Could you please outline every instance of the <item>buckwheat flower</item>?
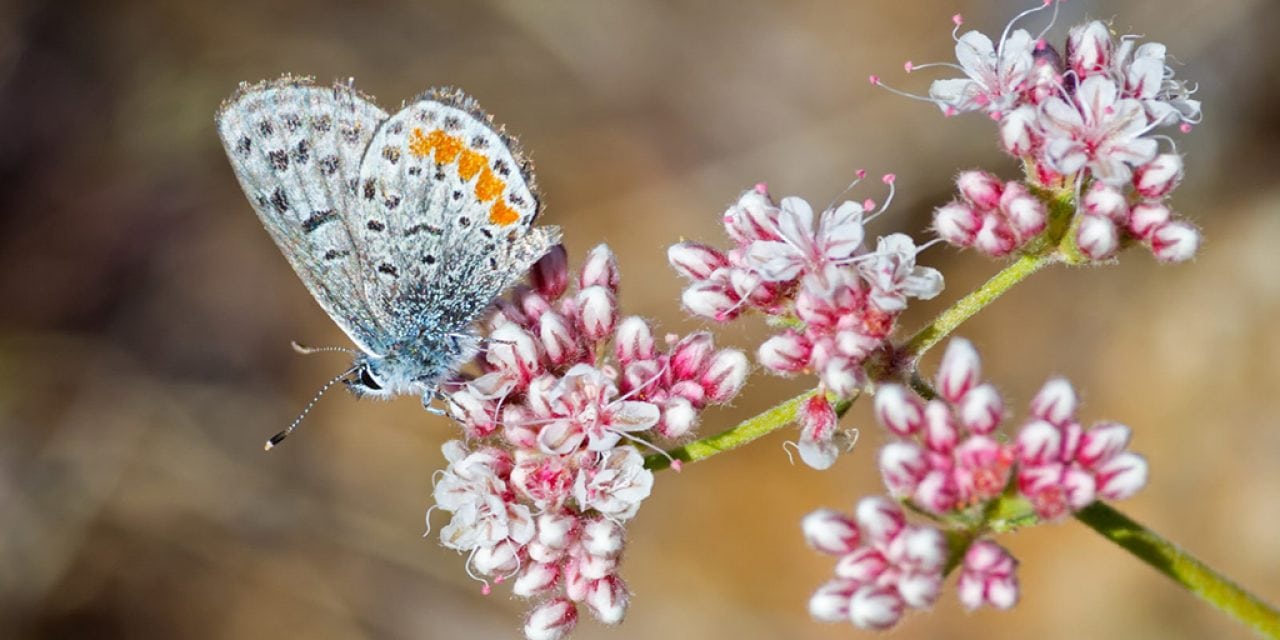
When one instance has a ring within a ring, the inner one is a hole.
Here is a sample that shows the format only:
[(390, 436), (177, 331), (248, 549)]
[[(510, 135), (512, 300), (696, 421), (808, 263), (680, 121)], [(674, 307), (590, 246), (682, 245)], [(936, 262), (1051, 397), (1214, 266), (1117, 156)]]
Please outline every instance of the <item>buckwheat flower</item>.
[(1018, 29), (1004, 35), (997, 46), (990, 38), (976, 31), (967, 32), (956, 40), (955, 53), (960, 70), (966, 74), (965, 78), (938, 80), (932, 83), (929, 94), (947, 114), (982, 110), (997, 117), (1016, 106), (1022, 98), (1022, 91), (1032, 69), (1036, 39), (1023, 29)]
[(1017, 561), (1001, 546), (989, 540), (979, 540), (971, 545), (965, 555), (957, 588), (958, 596), (962, 604), (971, 611), (985, 605), (989, 605), (999, 609), (1010, 609), (1017, 603), (1019, 595), (1019, 587), (1016, 575)]
[(1201, 102), (1191, 98), (1193, 92), (1187, 88), (1184, 82), (1176, 79), (1174, 70), (1166, 64), (1167, 48), (1162, 43), (1150, 42), (1136, 45), (1137, 36), (1124, 36), (1113, 58), (1113, 74), (1122, 81), (1125, 95), (1142, 102), (1153, 122), (1163, 126), (1169, 126), (1181, 123), (1189, 125), (1198, 123), (1201, 118)]
[(860, 204), (845, 202), (835, 208), (823, 212), (815, 229), (812, 208), (801, 198), (790, 197), (783, 199), (776, 218), (779, 240), (762, 240), (751, 243), (746, 251), (745, 262), (766, 281), (783, 282), (795, 280), (807, 273), (820, 277), (827, 265), (847, 260), (861, 247), (864, 234), (862, 223), (863, 208)]
[(893, 312), (905, 310), (908, 298), (931, 299), (942, 291), (944, 284), (942, 274), (934, 268), (916, 266), (916, 256), (919, 250), (909, 236), (899, 233), (880, 238), (875, 251), (865, 260), (858, 263), (858, 269), (871, 286), (869, 301), (882, 311)]
[(495, 305), (482, 355), (474, 362), (479, 374), (451, 381), (448, 407), (469, 440), (449, 442), (443, 449), (449, 466), (435, 476), (434, 507), (452, 514), (440, 533), (443, 545), (468, 554), (465, 571), (477, 580), (512, 581), (514, 594), (534, 601), (524, 631), (528, 638), (558, 638), (568, 634), (577, 623), (580, 606), (602, 623), (615, 624), (624, 617), (631, 594), (619, 572), (625, 538), (623, 523), (633, 517), (653, 489), (654, 474), (644, 467), (644, 450), (663, 451), (662, 443), (687, 436), (696, 427), (699, 413), (708, 406), (731, 402), (744, 385), (749, 368), (746, 356), (737, 350), (716, 348), (710, 333), (672, 336), (659, 345), (649, 324), (639, 317), (622, 317), (618, 307), (620, 272), (612, 253), (603, 245), (592, 250), (580, 272), (570, 275), (563, 251), (552, 251), (533, 268), (529, 287), (518, 287)]
[(644, 457), (633, 448), (617, 448), (600, 454), (594, 463), (580, 467), (574, 485), (573, 494), (579, 505), (586, 509), (592, 509), (606, 516), (627, 521), (638, 512), (641, 502), (650, 495), (653, 483), (653, 473), (644, 467)]
[(1029, 500), (1040, 517), (1045, 520), (1059, 519), (1086, 506), (1098, 498), (1117, 500), (1131, 496), (1146, 483), (1147, 465), (1143, 457), (1126, 451), (1131, 432), (1127, 427), (1114, 423), (1099, 423), (1086, 430), (1075, 419), (1075, 393), (1064, 379), (1053, 379), (1047, 383), (1032, 403), (1032, 420), (1022, 427), (1017, 436), (1015, 448), (1019, 466), (1017, 484), (1019, 492)]
[(566, 598), (557, 598), (548, 601), (534, 608), (527, 617), (523, 630), (525, 637), (529, 640), (560, 640), (570, 634), (576, 626), (578, 615), (577, 606)]
[(877, 420), (900, 440), (889, 443), (880, 452), (879, 465), (883, 481), (893, 497), (910, 500), (922, 509), (940, 515), (963, 510), (999, 496), (1007, 485), (1014, 461), (1013, 450), (992, 436), (1003, 419), (1003, 401), (993, 386), (980, 382), (980, 361), (976, 350), (965, 340), (957, 338), (950, 342), (938, 371), (935, 384), (940, 397), (924, 403), (902, 385), (882, 384), (877, 391), (875, 405)]
[(846, 620), (861, 628), (886, 629), (896, 625), (907, 608), (922, 609), (931, 607), (939, 594), (947, 551), (946, 541), (939, 530), (928, 527), (908, 524), (901, 508), (886, 498), (868, 497), (859, 502), (852, 519), (829, 510), (816, 511), (805, 519), (806, 537), (824, 542), (813, 545), (819, 550), (840, 555), (834, 568), (835, 578), (818, 589), (810, 600), (810, 613), (818, 621), (832, 622)]
[(1120, 185), (1129, 181), (1134, 173), (1132, 168), (1155, 159), (1158, 149), (1157, 140), (1145, 136), (1152, 127), (1142, 103), (1134, 99), (1122, 97), (1114, 80), (1101, 74), (1084, 78), (1072, 96), (1050, 98), (1042, 106), (1041, 124), (1044, 132), (1044, 159), (1055, 172), (1065, 175), (1078, 175), (1087, 168), (1094, 178), (1111, 185)]
[(1003, 184), (992, 174), (981, 171), (964, 171), (956, 178), (960, 199), (935, 210), (933, 227), (941, 239), (956, 246), (971, 247), (994, 257), (1001, 257), (1011, 253), (1039, 234), (1047, 225), (1048, 216), (1045, 205), (1020, 182), (1012, 181)]

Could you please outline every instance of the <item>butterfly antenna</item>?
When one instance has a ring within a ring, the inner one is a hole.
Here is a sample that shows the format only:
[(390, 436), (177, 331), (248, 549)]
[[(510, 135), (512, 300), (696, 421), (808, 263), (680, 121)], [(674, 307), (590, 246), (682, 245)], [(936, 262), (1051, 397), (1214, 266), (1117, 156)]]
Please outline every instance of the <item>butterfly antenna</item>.
[(311, 347), (303, 345), (295, 341), (291, 341), (292, 348), (298, 353), (305, 355), (324, 352), (343, 352), (358, 356), (358, 352), (352, 349), (338, 346), (320, 347)]
[(270, 438), (266, 443), (264, 447), (264, 451), (270, 451), (287, 437), (298, 427), (309, 412), (317, 403), (323, 394), (324, 394), (334, 385), (353, 373), (357, 367), (352, 367), (323, 385), (311, 400), (292, 423), (285, 429)]

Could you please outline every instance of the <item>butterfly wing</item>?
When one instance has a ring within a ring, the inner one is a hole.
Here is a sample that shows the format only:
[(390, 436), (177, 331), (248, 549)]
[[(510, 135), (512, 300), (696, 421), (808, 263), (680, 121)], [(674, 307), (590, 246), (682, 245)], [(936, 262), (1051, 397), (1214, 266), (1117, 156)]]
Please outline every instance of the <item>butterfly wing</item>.
[(237, 178), (267, 230), (318, 303), (364, 352), (377, 353), (384, 348), (387, 332), (378, 310), (366, 301), (363, 288), (361, 248), (350, 231), (351, 219), (356, 209), (361, 160), (380, 123), (387, 119), (387, 114), (349, 86), (337, 84), (331, 87), (314, 86), (309, 79), (287, 77), (242, 88), (218, 110), (216, 126)]
[(412, 102), (381, 125), (371, 141), (361, 167), (358, 215), (351, 226), (357, 244), (368, 248), (364, 292), (381, 321), (403, 338), (431, 328), (446, 333), (461, 331), (471, 324), (503, 290), (522, 277), (532, 264), (560, 240), (558, 228), (532, 226), (539, 209), (530, 165), (521, 155), (517, 144), (467, 97), (456, 91), (431, 91)]

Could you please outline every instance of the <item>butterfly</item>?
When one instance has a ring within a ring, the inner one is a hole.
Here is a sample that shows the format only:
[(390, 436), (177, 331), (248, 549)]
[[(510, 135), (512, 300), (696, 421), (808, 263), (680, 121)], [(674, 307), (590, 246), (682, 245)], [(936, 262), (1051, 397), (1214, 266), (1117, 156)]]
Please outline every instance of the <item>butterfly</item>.
[(431, 89), (391, 116), (347, 83), (319, 86), (309, 78), (287, 77), (240, 87), (218, 110), (215, 122), (234, 173), (265, 228), (318, 303), (358, 347), (352, 367), (325, 385), (293, 424), (266, 442), (269, 450), (293, 431), (323, 392), (341, 380), (357, 396), (419, 395), (427, 408), (442, 395), (439, 386), (479, 352), (482, 343), (472, 327), (497, 296), (521, 278), (536, 261), (561, 241), (559, 228), (533, 225), (540, 207), (531, 163), (523, 156), (517, 142), (480, 109), (475, 101), (456, 89)]

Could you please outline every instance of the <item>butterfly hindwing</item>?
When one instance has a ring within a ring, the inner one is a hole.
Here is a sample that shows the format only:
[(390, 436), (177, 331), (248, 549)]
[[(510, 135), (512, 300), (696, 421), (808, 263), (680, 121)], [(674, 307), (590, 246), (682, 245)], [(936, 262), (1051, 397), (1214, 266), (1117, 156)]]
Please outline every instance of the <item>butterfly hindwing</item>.
[(500, 292), (522, 276), (529, 266), (560, 240), (557, 228), (531, 229), (539, 208), (529, 168), (512, 139), (502, 133), (471, 99), (458, 92), (432, 91), (414, 101), (385, 121), (372, 139), (361, 167), (358, 192), (359, 207), (351, 228), (357, 244), (367, 248), (363, 285), (366, 297), (382, 322), (401, 336), (421, 330), (426, 322), (445, 332), (460, 331), (470, 324)]
[(346, 84), (329, 87), (316, 86), (307, 79), (287, 77), (251, 86), (245, 85), (219, 109), (216, 121), (219, 134), (240, 183), (272, 238), (321, 306), (363, 351), (375, 353), (385, 346), (386, 329), (359, 285), (364, 264), (361, 246), (349, 229), (356, 202), (360, 162), (371, 138), (387, 114)]

